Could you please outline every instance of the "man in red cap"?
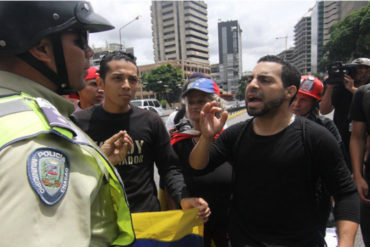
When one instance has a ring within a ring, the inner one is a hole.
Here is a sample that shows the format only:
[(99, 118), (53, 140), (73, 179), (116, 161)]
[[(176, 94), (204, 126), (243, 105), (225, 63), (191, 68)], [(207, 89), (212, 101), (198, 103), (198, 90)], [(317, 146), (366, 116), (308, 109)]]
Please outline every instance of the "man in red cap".
[(88, 70), (88, 74), (85, 78), (85, 86), (82, 90), (78, 91), (79, 99), (79, 101), (76, 106), (75, 111), (79, 111), (80, 110), (85, 109), (95, 104), (101, 103), (103, 101), (104, 97), (104, 93), (103, 89), (99, 86), (98, 85), (96, 80), (99, 76), (98, 71), (98, 69), (94, 67), (90, 67)]
[(344, 146), (342, 138), (339, 131), (334, 122), (330, 119), (319, 114), (319, 104), (321, 100), (324, 89), (323, 83), (317, 78), (311, 75), (302, 75), (301, 80), (300, 87), (296, 96), (294, 100), (290, 106), (290, 109), (294, 114), (306, 117), (311, 120), (321, 125), (329, 130), (333, 135), (336, 139), (343, 152), (347, 164), (349, 167), (349, 156)]
[[(302, 75), (301, 80), (300, 87), (296, 96), (294, 100), (290, 106), (290, 110), (295, 114), (305, 117), (315, 122), (329, 130), (335, 138), (343, 153), (348, 167), (349, 165), (349, 156), (345, 149), (340, 133), (333, 120), (330, 119), (319, 114), (319, 102), (321, 101), (324, 90), (324, 86), (322, 82), (317, 78), (311, 75)], [(321, 184), (316, 188), (318, 191), (319, 199), (320, 203), (319, 204), (320, 218), (322, 234), (325, 235), (326, 228), (329, 215), (331, 208), (331, 203), (330, 196), (326, 189)]]

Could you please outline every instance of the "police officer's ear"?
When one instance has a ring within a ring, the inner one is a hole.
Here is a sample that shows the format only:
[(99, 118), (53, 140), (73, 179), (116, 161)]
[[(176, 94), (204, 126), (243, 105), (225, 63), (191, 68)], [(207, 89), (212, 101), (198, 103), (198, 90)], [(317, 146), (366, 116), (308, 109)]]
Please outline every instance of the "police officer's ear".
[(297, 87), (293, 85), (289, 86), (285, 88), (286, 93), (286, 97), (289, 99), (291, 99), (296, 95), (297, 91)]
[(56, 71), (55, 61), (54, 58), (53, 51), (53, 47), (51, 42), (50, 39), (46, 38), (44, 38), (36, 45), (27, 51), (37, 59), (43, 62), (49, 66), (47, 67), (49, 67), (55, 71)]

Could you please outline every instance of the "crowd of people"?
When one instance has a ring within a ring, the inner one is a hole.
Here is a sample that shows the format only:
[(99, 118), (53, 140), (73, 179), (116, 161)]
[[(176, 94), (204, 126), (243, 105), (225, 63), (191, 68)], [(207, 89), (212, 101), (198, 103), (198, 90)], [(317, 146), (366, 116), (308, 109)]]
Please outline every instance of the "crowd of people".
[[(166, 125), (156, 113), (133, 106), (130, 101), (134, 99), (140, 82), (135, 56), (121, 51), (108, 52), (102, 59), (98, 68), (88, 66), (93, 53), (88, 44), (88, 33), (107, 31), (114, 28), (106, 19), (94, 12), (90, 4), (83, 1), (0, 2), (0, 19), (4, 24), (0, 31), (0, 55), (0, 125), (3, 134), (0, 138), (0, 192), (1, 246), (107, 246), (130, 246), (136, 240), (130, 213), (160, 211), (161, 207), (154, 175), (154, 166), (158, 169), (168, 209), (183, 209), (198, 208), (197, 216), (204, 221), (204, 247), (290, 246), (325, 247), (325, 233), (330, 213), (335, 218), (339, 246), (352, 246), (360, 223), (364, 244), (370, 247), (370, 201), (368, 185), (370, 181), (369, 137), (370, 125), (370, 58), (358, 58), (351, 62), (356, 71), (349, 75), (345, 73), (340, 81), (325, 77), (324, 83), (314, 75), (301, 75), (295, 67), (276, 56), (268, 55), (259, 59), (245, 88), (246, 111), (253, 118), (225, 127), (228, 115), (224, 108), (217, 83), (201, 73), (193, 73), (184, 86), (181, 96), (182, 108), (170, 116)], [(319, 114), (329, 114), (334, 109), (334, 120)]]

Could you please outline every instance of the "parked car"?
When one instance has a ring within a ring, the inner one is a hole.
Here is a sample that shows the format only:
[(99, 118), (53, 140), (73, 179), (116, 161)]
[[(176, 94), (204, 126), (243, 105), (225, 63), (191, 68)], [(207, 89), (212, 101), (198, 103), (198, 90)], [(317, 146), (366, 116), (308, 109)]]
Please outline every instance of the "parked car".
[(163, 110), (160, 104), (157, 99), (140, 99), (136, 100), (133, 100), (130, 102), (131, 104), (143, 109), (149, 110), (155, 112), (160, 116), (163, 116)]

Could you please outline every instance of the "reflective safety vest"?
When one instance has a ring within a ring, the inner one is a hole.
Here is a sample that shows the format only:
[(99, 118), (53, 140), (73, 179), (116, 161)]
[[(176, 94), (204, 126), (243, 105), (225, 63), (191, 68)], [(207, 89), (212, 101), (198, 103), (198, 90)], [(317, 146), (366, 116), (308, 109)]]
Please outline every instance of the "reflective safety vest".
[[(32, 97), (24, 93), (19, 93), (0, 97), (0, 128), (1, 132), (0, 141), (0, 151), (6, 147), (19, 141), (32, 138), (42, 134), (53, 134), (79, 146), (93, 156), (108, 182), (106, 184), (109, 188), (117, 218), (117, 224), (119, 232), (112, 245), (125, 246), (132, 244), (135, 239), (131, 216), (122, 180), (115, 169), (110, 164), (106, 157), (99, 150), (93, 141), (87, 137), (80, 129), (75, 126), (58, 112), (56, 108), (45, 99)], [(22, 113), (22, 119), (20, 120), (16, 113)]]

